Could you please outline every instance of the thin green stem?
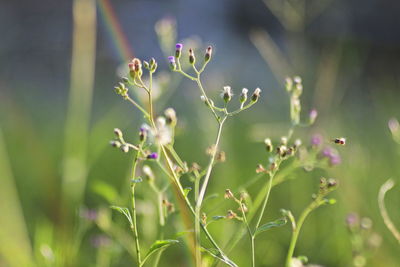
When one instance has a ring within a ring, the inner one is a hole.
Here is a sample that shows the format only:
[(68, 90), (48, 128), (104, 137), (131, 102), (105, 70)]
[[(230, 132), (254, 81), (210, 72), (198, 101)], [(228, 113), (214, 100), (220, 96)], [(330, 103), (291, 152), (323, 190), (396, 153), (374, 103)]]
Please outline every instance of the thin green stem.
[(127, 100), (140, 110), (148, 119), (150, 117), (149, 113), (135, 101), (129, 96), (126, 96), (126, 100)]
[[(131, 200), (132, 208), (132, 215), (133, 225), (131, 225), (135, 241), (137, 258), (137, 262), (138, 266), (141, 266), (142, 264), (141, 260), (140, 245), (137, 227), (136, 205), (135, 200), (135, 189), (136, 183), (131, 182), (131, 190), (132, 196)], [(138, 162), (139, 154), (141, 152), (138, 151), (135, 156), (134, 158), (132, 170), (132, 180), (136, 179), (136, 167)]]
[(301, 228), (304, 223), (304, 222), (307, 217), (313, 210), (317, 208), (322, 204), (322, 200), (323, 196), (322, 195), (318, 195), (316, 199), (312, 202), (307, 207), (301, 214), (297, 223), (297, 225), (293, 215), (290, 219), (292, 223), (293, 234), (292, 235), (287, 255), (285, 267), (291, 267), (291, 263), (294, 252), (294, 251), (298, 238)]

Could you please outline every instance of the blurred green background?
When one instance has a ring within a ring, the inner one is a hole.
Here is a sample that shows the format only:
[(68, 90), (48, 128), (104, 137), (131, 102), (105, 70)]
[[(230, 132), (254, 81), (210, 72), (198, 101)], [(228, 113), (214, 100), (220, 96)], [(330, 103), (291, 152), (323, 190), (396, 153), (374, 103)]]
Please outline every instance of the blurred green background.
[[(174, 107), (179, 117), (176, 149), (188, 163), (195, 161), (205, 167), (207, 160), (204, 150), (212, 143), (217, 127), (199, 99), (199, 93), (195, 85), (168, 71), (166, 53), (173, 53), (175, 41), (196, 44), (201, 55), (207, 44), (214, 45), (215, 55), (204, 76), (204, 84), (211, 96), (217, 98), (223, 85), (230, 84), (237, 96), (243, 87), (263, 89), (262, 97), (255, 107), (228, 121), (222, 137), (222, 148), (227, 154), (227, 161), (216, 168), (207, 194), (219, 193), (219, 197), (207, 208), (212, 215), (224, 214), (230, 205), (222, 201), (224, 188), (236, 189), (252, 177), (257, 164), (267, 160), (262, 142), (267, 136), (276, 141), (286, 132), (289, 125), (288, 101), (284, 88), (285, 76), (299, 75), (303, 78), (304, 94), (302, 98), (304, 115), (314, 106), (321, 114), (312, 129), (301, 129), (295, 133), (306, 145), (313, 133), (322, 133), (326, 140), (342, 136), (347, 138), (349, 144), (340, 149), (343, 163), (326, 171), (305, 172), (299, 169), (293, 173), (296, 178), (273, 189), (264, 221), (277, 218), (281, 208), (290, 209), (297, 216), (309, 202), (311, 194), (317, 190), (318, 179), (322, 174), (340, 179), (340, 188), (335, 194), (338, 204), (320, 209), (308, 218), (299, 239), (296, 255), (307, 255), (311, 262), (327, 266), (354, 266), (352, 250), (353, 237), (346, 228), (345, 217), (352, 212), (371, 219), (374, 225), (366, 235), (380, 236), (380, 246), (368, 251), (366, 266), (400, 266), (399, 245), (384, 225), (378, 209), (377, 198), (379, 188), (390, 176), (399, 181), (399, 147), (392, 139), (386, 123), (392, 117), (400, 118), (399, 100), (400, 50), (399, 3), (395, 1), (292, 0), (169, 1), (87, 0), (61, 1), (13, 1), (1, 0), (0, 9), (0, 266), (132, 266), (133, 245), (126, 222), (107, 208), (112, 202), (128, 203), (127, 186), (131, 158), (108, 146), (114, 127), (120, 127), (132, 142), (142, 121), (141, 115), (114, 93), (113, 88), (125, 63), (133, 56), (146, 59), (154, 56), (159, 63), (157, 85), (161, 91), (155, 111), (160, 115), (166, 107)], [(267, 233), (257, 241), (257, 261), (260, 266), (281, 266), (289, 243), (290, 231), (288, 226)], [(144, 244), (149, 245), (156, 237), (156, 222), (155, 199), (145, 185), (138, 193), (139, 221)], [(164, 253), (160, 266), (191, 266), (189, 253), (182, 242)], [(210, 229), (223, 246), (238, 232), (239, 224), (231, 221), (216, 222)], [(387, 194), (387, 207), (395, 224), (400, 226), (399, 187)], [(229, 254), (241, 266), (249, 266), (249, 245), (246, 238)], [(104, 219), (98, 224), (82, 217), (83, 207), (96, 210)], [(177, 214), (169, 220), (169, 238), (182, 228)], [(248, 192), (253, 196), (259, 191), (254, 185)]]

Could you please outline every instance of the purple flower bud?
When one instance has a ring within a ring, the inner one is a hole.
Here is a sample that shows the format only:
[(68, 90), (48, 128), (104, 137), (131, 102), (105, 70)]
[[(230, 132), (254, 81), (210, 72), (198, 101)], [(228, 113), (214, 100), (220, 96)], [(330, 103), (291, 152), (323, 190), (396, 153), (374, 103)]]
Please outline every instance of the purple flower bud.
[(309, 114), (309, 123), (312, 124), (314, 123), (318, 115), (318, 113), (316, 109), (312, 109)]
[(181, 43), (177, 43), (176, 46), (175, 56), (176, 58), (180, 58), (183, 46)]
[(174, 71), (175, 69), (176, 71), (176, 66), (175, 57), (173, 56), (169, 56), (168, 59), (170, 67), (170, 69)]
[(334, 154), (329, 157), (330, 161), (330, 164), (331, 166), (338, 165), (341, 163), (341, 159), (340, 155), (336, 154)]
[(169, 56), (168, 59), (169, 63), (175, 63), (175, 57), (173, 56)]
[(323, 137), (319, 134), (314, 134), (311, 139), (311, 145), (314, 146), (319, 146), (323, 143), (322, 142)]
[(89, 221), (95, 221), (97, 219), (98, 215), (97, 211), (96, 210), (83, 208), (80, 212), (80, 216), (85, 219)]
[(147, 156), (147, 159), (157, 159), (158, 158), (158, 154), (155, 152), (153, 152)]
[(354, 227), (358, 224), (359, 220), (358, 215), (355, 213), (349, 213), (346, 218), (346, 224), (350, 227)]
[(182, 50), (183, 46), (183, 44), (179, 43), (176, 44), (176, 49), (178, 50)]
[(331, 158), (329, 157), (331, 157), (333, 152), (332, 148), (328, 147), (327, 147), (323, 149), (322, 152), (322, 156), (325, 157)]

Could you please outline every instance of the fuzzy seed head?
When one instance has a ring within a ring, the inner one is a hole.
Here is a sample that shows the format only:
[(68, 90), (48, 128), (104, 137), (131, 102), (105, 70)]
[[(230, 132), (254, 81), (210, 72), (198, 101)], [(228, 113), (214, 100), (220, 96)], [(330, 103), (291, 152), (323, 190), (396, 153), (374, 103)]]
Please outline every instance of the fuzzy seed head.
[(251, 98), (252, 102), (254, 102), (258, 101), (259, 98), (261, 93), (261, 89), (260, 88), (256, 88), (253, 93)]
[(232, 96), (233, 96), (232, 91), (230, 86), (224, 86), (222, 91), (221, 96), (226, 103), (227, 103), (231, 100)]

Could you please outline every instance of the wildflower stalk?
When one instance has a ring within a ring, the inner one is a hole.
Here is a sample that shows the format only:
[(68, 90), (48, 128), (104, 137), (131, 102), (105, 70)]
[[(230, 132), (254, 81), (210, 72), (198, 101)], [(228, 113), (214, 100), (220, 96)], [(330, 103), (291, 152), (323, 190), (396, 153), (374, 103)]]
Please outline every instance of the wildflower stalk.
[(400, 232), (399, 232), (390, 218), (386, 208), (385, 205), (384, 200), (386, 193), (394, 187), (394, 183), (393, 179), (390, 179), (387, 181), (381, 186), (378, 197), (378, 201), (380, 212), (386, 226), (399, 243), (400, 243)]
[[(135, 200), (135, 189), (136, 183), (132, 181), (131, 184), (131, 197), (132, 211), (132, 215), (133, 225), (131, 225), (131, 227), (134, 237), (135, 241), (135, 245), (137, 257), (137, 262), (138, 266), (142, 266), (140, 249), (140, 245), (137, 227), (136, 205)], [(140, 155), (140, 151), (137, 151), (137, 152), (134, 158), (132, 168), (132, 180), (136, 180), (136, 169), (138, 161), (138, 159)]]
[(313, 211), (319, 207), (326, 204), (334, 204), (336, 200), (332, 199), (326, 199), (325, 196), (337, 188), (337, 182), (333, 179), (326, 180), (325, 178), (320, 178), (320, 186), (319, 191), (312, 202), (305, 208), (301, 214), (297, 223), (294, 217), (291, 212), (286, 210), (282, 210), (282, 213), (291, 221), (292, 229), (292, 235), (287, 255), (286, 260), (285, 267), (291, 267), (292, 258), (293, 258), (294, 251), (299, 235), (301, 229), (308, 215)]

